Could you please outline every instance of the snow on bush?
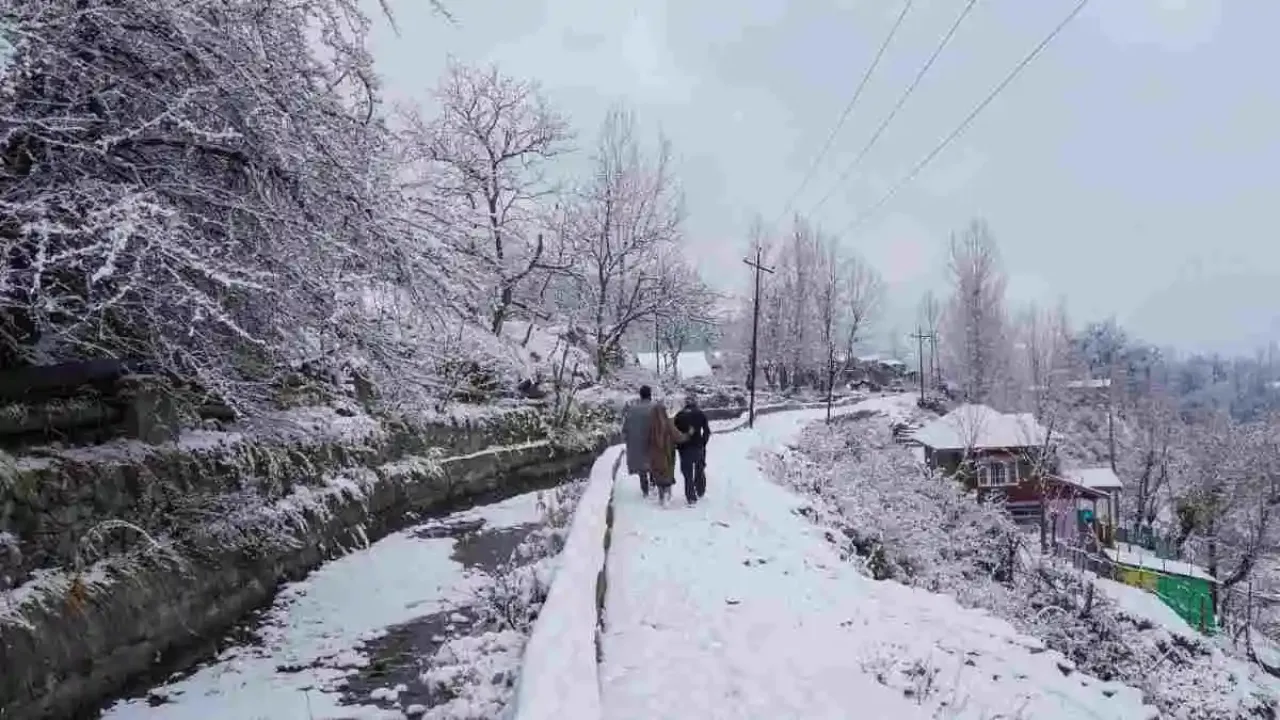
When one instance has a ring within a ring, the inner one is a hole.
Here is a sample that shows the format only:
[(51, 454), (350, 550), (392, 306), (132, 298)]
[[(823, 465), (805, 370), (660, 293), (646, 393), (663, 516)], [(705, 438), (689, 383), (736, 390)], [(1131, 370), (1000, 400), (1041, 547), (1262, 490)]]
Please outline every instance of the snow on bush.
[(586, 482), (577, 481), (540, 494), (538, 504), (543, 523), (514, 550), (510, 561), (498, 570), (478, 592), (474, 609), (479, 633), (447, 640), (429, 660), (429, 669), (420, 677), (433, 695), (444, 700), (431, 708), (422, 716), (430, 720), (486, 720), (501, 716), (513, 698), (525, 645), (554, 577), (557, 555), (562, 550), (575, 507), (586, 487)]
[[(812, 425), (790, 451), (761, 458), (775, 479), (807, 494), (814, 502), (803, 511), (816, 522), (831, 529), (827, 537), (847, 547), (849, 558), (860, 564), (868, 574), (955, 596), (962, 605), (987, 609), (1066, 656), (1075, 671), (1137, 687), (1164, 712), (1180, 719), (1274, 717), (1277, 708), (1276, 687), (1255, 669), (1224, 654), (1221, 648), (1199, 634), (1172, 631), (1120, 606), (1095, 587), (1094, 578), (1026, 552), (1017, 529), (995, 503), (980, 502), (959, 485), (925, 470), (906, 449), (893, 443), (886, 421), (854, 417), (831, 426)], [(917, 674), (926, 683), (927, 673)]]
[(0, 353), (7, 362), (43, 363), (105, 355), (143, 359), (234, 402), (261, 400), (304, 349), (319, 348), (334, 362), (350, 351), (386, 365), (400, 365), (393, 338), (356, 300), (364, 289), (393, 286), (415, 298), (414, 311), (428, 317), (465, 294), (465, 274), (405, 218), (388, 131), (375, 115), (380, 102), (365, 40), (370, 24), (353, 2), (322, 0), (287, 3), (229, 0), (16, 0), (6, 4), (2, 34), (13, 49), (0, 82), (0, 113), (6, 120), (0, 176), (0, 213), (11, 221), (6, 247), (12, 259), (0, 276), (0, 315), (9, 331)]
[(858, 432), (864, 425), (845, 422), (835, 432), (821, 429), (807, 434), (800, 444), (801, 453), (764, 459), (773, 469), (773, 476), (823, 502), (829, 513), (827, 520), (837, 520), (854, 552), (871, 575), (878, 579), (896, 579), (939, 592), (960, 592), (962, 600), (974, 601), (964, 595), (983, 595), (994, 581), (1007, 578), (1019, 538), (1018, 530), (1005, 513), (931, 474), (906, 453), (885, 451), (893, 442), (887, 431), (873, 435)]

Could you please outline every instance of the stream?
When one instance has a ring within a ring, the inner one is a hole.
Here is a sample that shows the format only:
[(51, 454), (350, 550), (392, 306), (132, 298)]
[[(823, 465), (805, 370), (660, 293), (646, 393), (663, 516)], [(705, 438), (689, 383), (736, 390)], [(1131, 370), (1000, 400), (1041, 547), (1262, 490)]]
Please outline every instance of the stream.
[[(537, 500), (549, 490), (522, 493), (497, 502), (423, 521), (322, 566), (301, 581), (283, 586), (271, 605), (261, 610), (222, 637), (206, 662), (107, 706), (99, 716), (105, 720), (206, 720), (210, 718), (282, 720), (454, 717), (450, 712), (432, 712), (453, 698), (425, 681), (433, 656), (442, 645), (470, 637), (477, 657), (472, 663), (508, 683), (513, 682), (523, 641), (516, 633), (480, 634), (484, 588), (491, 587), (516, 548), (547, 522)], [(465, 674), (467, 657), (444, 671)]]

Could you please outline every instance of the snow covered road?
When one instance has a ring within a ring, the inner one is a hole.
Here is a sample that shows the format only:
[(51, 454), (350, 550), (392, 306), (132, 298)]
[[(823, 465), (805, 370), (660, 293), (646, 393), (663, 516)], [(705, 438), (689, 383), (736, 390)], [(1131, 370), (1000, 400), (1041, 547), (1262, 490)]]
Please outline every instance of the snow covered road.
[[(816, 409), (757, 418), (757, 429), (715, 436), (708, 453), (708, 496), (694, 509), (679, 501), (665, 509), (641, 497), (636, 480), (621, 474), (617, 479), (612, 544), (609, 551), (601, 689), (605, 719), (744, 718), (1153, 718), (1136, 690), (1080, 675), (1065, 659), (986, 613), (961, 608), (950, 598), (867, 578), (840, 557), (818, 528), (794, 512), (804, 500), (765, 479), (753, 458), (757, 447), (779, 448), (805, 424), (824, 415)], [(841, 410), (878, 409), (894, 412), (898, 398), (882, 398)]]

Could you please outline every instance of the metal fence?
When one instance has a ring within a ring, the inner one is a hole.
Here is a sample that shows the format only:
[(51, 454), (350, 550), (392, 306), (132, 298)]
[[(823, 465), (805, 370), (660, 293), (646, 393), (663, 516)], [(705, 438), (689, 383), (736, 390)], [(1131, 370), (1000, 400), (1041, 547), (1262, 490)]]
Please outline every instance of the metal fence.
[(1140, 547), (1161, 559), (1168, 560), (1183, 560), (1182, 552), (1176, 537), (1159, 533), (1149, 526), (1115, 527), (1115, 541)]
[(1212, 633), (1216, 631), (1215, 603), (1214, 592), (1211, 581), (1200, 578), (1163, 573), (1153, 569), (1118, 563), (1103, 555), (1092, 552), (1085, 548), (1055, 541), (1052, 546), (1054, 555), (1068, 562), (1075, 568), (1093, 573), (1099, 577), (1115, 581), (1147, 592), (1157, 597), (1192, 627), (1199, 629), (1203, 633)]

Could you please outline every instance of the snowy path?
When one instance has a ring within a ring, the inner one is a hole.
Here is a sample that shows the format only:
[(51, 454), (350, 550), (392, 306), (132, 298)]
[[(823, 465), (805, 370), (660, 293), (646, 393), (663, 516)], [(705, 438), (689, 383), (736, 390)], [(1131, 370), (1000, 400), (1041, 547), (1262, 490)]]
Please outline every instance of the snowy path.
[[(803, 501), (764, 478), (751, 454), (756, 446), (779, 447), (807, 421), (822, 418), (822, 411), (802, 411), (758, 418), (756, 430), (716, 436), (709, 450), (708, 495), (696, 508), (685, 508), (677, 485), (676, 503), (664, 509), (641, 497), (635, 479), (620, 474), (615, 490), (615, 519), (608, 561), (608, 588), (601, 683), (605, 719), (713, 718), (1143, 718), (1149, 716), (1136, 690), (1079, 675), (1062, 657), (986, 614), (960, 608), (951, 599), (864, 577), (839, 557), (817, 528), (793, 512)], [(845, 410), (879, 406), (889, 410), (898, 399), (876, 399)]]

